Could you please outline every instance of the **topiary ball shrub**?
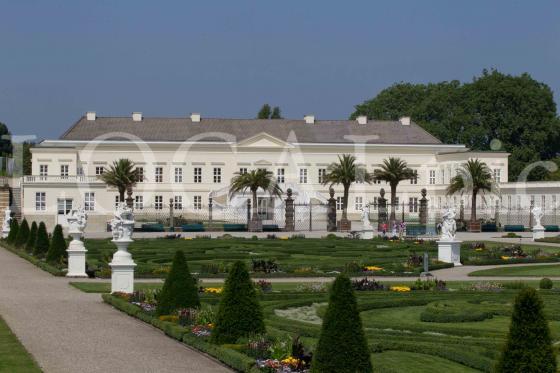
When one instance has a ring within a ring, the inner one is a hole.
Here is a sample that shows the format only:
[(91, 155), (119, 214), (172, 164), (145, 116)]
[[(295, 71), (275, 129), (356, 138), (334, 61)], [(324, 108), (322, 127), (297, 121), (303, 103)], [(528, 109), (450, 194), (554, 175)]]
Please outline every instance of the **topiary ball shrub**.
[(66, 242), (64, 238), (62, 227), (61, 225), (57, 224), (54, 229), (48, 251), (47, 250), (46, 259), (48, 263), (57, 264), (61, 263), (62, 259), (67, 257), (67, 247)]
[(535, 289), (531, 288), (526, 288), (521, 290), (516, 297), (508, 336), (504, 349), (496, 367), (496, 372), (510, 373), (514, 372), (521, 373), (551, 373), (556, 372), (556, 360), (552, 345), (548, 324), (543, 311), (543, 304)]
[(261, 308), (260, 303), (258, 302), (256, 290), (244, 263), (239, 260), (232, 265), (224, 285), (224, 289), (221, 295), (221, 299), (216, 317), (216, 324), (211, 336), (212, 342), (220, 344), (232, 343), (236, 343), (239, 338), (254, 335), (262, 334), (266, 331)]
[(33, 251), (33, 256), (41, 257), (45, 255), (49, 249), (49, 238), (47, 233), (46, 226), (44, 222), (40, 222), (39, 227), (38, 225), (37, 235)]
[(28, 252), (32, 252), (36, 241), (38, 227), (36, 222), (34, 220), (31, 225), (30, 232), (29, 231), (28, 239), (25, 246), (25, 250)]
[(551, 279), (547, 278), (542, 278), (539, 283), (539, 288), (542, 289), (546, 289), (546, 290), (554, 288), (553, 287), (553, 283)]
[(18, 234), (19, 226), (17, 219), (13, 218), (12, 219), (10, 222), (10, 231), (6, 239), (8, 243), (13, 244), (15, 243), (16, 238)]
[(158, 296), (156, 315), (169, 315), (181, 308), (196, 308), (200, 307), (200, 303), (196, 281), (192, 276), (189, 270), (183, 251), (178, 250), (174, 256), (170, 271), (167, 276), (162, 289)]
[(335, 280), (330, 291), (329, 302), (323, 321), (321, 332), (313, 358), (311, 372), (316, 373), (336, 372), (351, 373), (358, 372), (365, 373), (373, 371), (370, 357), (370, 353), (362, 326), (356, 300), (352, 288), (350, 279), (342, 273)]
[(29, 236), (30, 231), (28, 223), (26, 219), (24, 219), (19, 227), (16, 238), (14, 243), (16, 247), (21, 248), (23, 248), (26, 243)]

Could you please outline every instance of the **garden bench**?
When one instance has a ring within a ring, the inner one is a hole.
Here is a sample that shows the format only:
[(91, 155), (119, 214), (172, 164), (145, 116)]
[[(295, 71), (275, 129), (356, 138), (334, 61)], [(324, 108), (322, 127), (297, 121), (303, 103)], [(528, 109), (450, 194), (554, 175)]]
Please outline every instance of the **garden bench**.
[(560, 227), (557, 225), (544, 225), (545, 231), (548, 232), (560, 232)]
[(524, 225), (505, 225), (504, 227), (504, 231), (507, 232), (524, 232), (525, 228)]
[(181, 226), (181, 230), (184, 232), (201, 232), (205, 231), (203, 224), (195, 223), (191, 224), (184, 224)]
[(224, 224), (223, 227), (224, 231), (228, 232), (235, 231), (245, 231), (247, 230), (247, 226), (244, 224)]
[(427, 231), (427, 227), (424, 225), (407, 225), (406, 228), (406, 236), (419, 236), (426, 235)]
[(279, 228), (277, 224), (263, 224), (262, 229), (266, 232), (274, 232), (279, 231)]
[(163, 224), (155, 223), (151, 223), (149, 224), (142, 224), (141, 227), (141, 231), (146, 232), (164, 232), (165, 230)]
[(497, 232), (497, 225), (494, 223), (487, 223), (481, 225), (481, 231), (484, 232)]

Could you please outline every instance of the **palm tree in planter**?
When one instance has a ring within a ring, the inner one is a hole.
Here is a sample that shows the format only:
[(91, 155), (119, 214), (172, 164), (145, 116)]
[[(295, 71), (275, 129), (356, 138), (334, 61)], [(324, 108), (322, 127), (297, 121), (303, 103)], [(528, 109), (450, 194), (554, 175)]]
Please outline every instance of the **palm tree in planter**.
[(374, 171), (374, 178), (389, 183), (391, 192), (391, 206), (390, 221), (393, 225), (396, 219), (395, 215), (396, 199), (396, 193), (398, 185), (401, 181), (413, 178), (415, 175), (413, 170), (407, 166), (407, 162), (399, 158), (391, 157), (384, 160), (381, 168)]
[(258, 206), (257, 193), (259, 189), (261, 189), (272, 196), (282, 197), (282, 190), (277, 184), (273, 173), (265, 169), (257, 169), (245, 173), (237, 172), (235, 174), (231, 181), (229, 193), (231, 199), (235, 193), (245, 193), (248, 189), (252, 195), (252, 204), (251, 219), (248, 223), (248, 227), (249, 231), (262, 231), (262, 223), (260, 218), (258, 215)]
[(130, 197), (132, 194), (132, 188), (138, 181), (138, 171), (135, 167), (135, 163), (128, 159), (119, 159), (118, 161), (114, 161), (107, 171), (101, 174), (100, 178), (109, 186), (114, 187), (118, 190), (120, 202), (125, 202), (125, 192), (128, 192)]
[(498, 188), (491, 171), (485, 162), (483, 162), (478, 159), (471, 159), (457, 170), (457, 175), (452, 178), (448, 187), (447, 188), (447, 195), (452, 195), (459, 192), (462, 194), (467, 193), (471, 193), (471, 209), (470, 230), (479, 231), (480, 229), (480, 225), (477, 221), (476, 216), (476, 206), (478, 194), (487, 192), (494, 193), (498, 191)]
[(347, 217), (347, 212), (349, 192), (352, 183), (357, 182), (365, 182), (369, 184), (373, 181), (373, 175), (366, 170), (365, 167), (356, 164), (356, 157), (349, 154), (344, 154), (338, 157), (339, 161), (329, 165), (327, 172), (322, 182), (323, 185), (336, 185), (341, 184), (343, 187), (343, 210), (340, 225), (340, 230), (351, 230), (350, 223)]

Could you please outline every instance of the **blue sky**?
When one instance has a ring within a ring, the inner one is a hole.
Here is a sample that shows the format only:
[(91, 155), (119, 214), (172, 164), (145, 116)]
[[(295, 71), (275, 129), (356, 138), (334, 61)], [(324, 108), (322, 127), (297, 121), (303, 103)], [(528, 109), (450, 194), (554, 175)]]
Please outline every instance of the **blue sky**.
[(551, 0), (529, 1), (406, 1), (402, 0), (380, 1), (268, 1), (104, 1), (55, 1), (0, 0), (0, 118), (16, 135), (34, 134), (41, 138), (56, 138), (88, 109), (102, 115), (128, 116), (132, 111), (141, 111), (147, 116), (185, 116), (192, 112), (201, 112), (203, 116), (252, 118), (264, 102), (280, 106), (285, 117), (300, 118), (305, 114), (314, 114), (320, 119), (347, 118), (354, 105), (372, 97), (383, 88), (400, 81), (425, 82), (457, 79), (468, 82), (484, 68), (495, 68), (513, 74), (527, 72), (551, 86), (559, 102), (560, 86), (560, 2)]

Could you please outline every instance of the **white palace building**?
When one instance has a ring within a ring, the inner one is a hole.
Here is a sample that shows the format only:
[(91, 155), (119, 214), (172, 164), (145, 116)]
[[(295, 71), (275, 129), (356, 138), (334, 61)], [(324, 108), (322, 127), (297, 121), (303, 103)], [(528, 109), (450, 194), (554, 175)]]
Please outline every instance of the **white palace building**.
[[(45, 140), (32, 149), (32, 174), (21, 179), (22, 215), (29, 220), (44, 221), (51, 230), (54, 224), (65, 224), (65, 214), (70, 208), (81, 205), (89, 212), (88, 231), (105, 231), (118, 197), (116, 189), (108, 187), (98, 178), (113, 162), (126, 157), (134, 162), (143, 177), (134, 189), (135, 211), (146, 210), (168, 213), (170, 200), (187, 216), (207, 211), (210, 198), (215, 211), (229, 209), (242, 212), (248, 196), (228, 197), (229, 182), (236, 172), (265, 167), (274, 173), (283, 190), (292, 189), (296, 204), (322, 204), (328, 200), (328, 186), (323, 186), (321, 182), (329, 163), (336, 162), (339, 155), (347, 153), (355, 155), (358, 162), (373, 172), (384, 160), (391, 156), (405, 160), (418, 176), (399, 184), (397, 195), (399, 203), (409, 215), (416, 213), (421, 188), (426, 188), (431, 211), (452, 204), (458, 207), (463, 199), (466, 212), (470, 202), (468, 196), (446, 196), (445, 189), (459, 166), (469, 159), (478, 158), (488, 165), (500, 187), (501, 195), (488, 195), (484, 200), (480, 199), (481, 209), (503, 208), (511, 211), (516, 209), (526, 213), (531, 202), (555, 212), (560, 200), (560, 182), (509, 182), (508, 177), (508, 153), (499, 151), (483, 152), (469, 150), (464, 145), (444, 144), (406, 117), (396, 121), (380, 121), (359, 117), (355, 120), (318, 120), (310, 114), (301, 120), (219, 119), (205, 118), (198, 114), (180, 118), (146, 118), (139, 112), (127, 117), (98, 117), (95, 112), (87, 112), (58, 139)], [(381, 188), (386, 189), (388, 200), (390, 191), (383, 181), (372, 184), (354, 184), (350, 190), (349, 218), (358, 221), (363, 206), (376, 201)], [(271, 214), (281, 215), (283, 200), (261, 195), (259, 199), (259, 211), (267, 219), (275, 220)], [(334, 186), (339, 208), (341, 204), (342, 187)], [(229, 217), (235, 221), (244, 217)]]

